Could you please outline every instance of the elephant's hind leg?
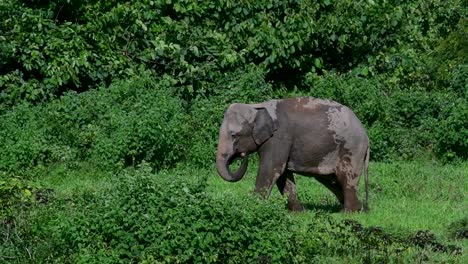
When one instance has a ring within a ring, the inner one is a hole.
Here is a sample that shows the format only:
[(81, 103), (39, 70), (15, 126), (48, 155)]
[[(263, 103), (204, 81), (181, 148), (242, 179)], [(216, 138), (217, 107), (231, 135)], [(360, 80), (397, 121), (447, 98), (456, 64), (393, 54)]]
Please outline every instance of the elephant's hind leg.
[(344, 208), (343, 208), (345, 212), (352, 212), (361, 210), (361, 205), (358, 199), (357, 191), (357, 187), (356, 180), (359, 175), (351, 170), (341, 169), (336, 172), (337, 179), (341, 186), (344, 200)]
[(342, 186), (340, 184), (337, 180), (336, 175), (329, 175), (325, 176), (316, 176), (315, 179), (329, 189), (335, 195), (342, 206), (344, 205), (344, 199)]
[(291, 211), (303, 211), (304, 209), (302, 205), (298, 199), (297, 194), (296, 186), (293, 173), (287, 170), (286, 170), (277, 181), (276, 184), (279, 190), (282, 195), (286, 193), (288, 196), (288, 209)]

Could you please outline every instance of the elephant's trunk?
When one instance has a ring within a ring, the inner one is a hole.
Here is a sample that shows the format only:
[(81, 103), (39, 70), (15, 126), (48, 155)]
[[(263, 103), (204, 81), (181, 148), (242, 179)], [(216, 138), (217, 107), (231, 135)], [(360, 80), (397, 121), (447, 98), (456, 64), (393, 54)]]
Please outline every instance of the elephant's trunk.
[(229, 167), (230, 159), (231, 158), (223, 158), (222, 154), (218, 153), (217, 156), (216, 167), (217, 165), (217, 170), (220, 176), (227, 181), (231, 182), (235, 182), (240, 180), (245, 174), (247, 169), (248, 163), (248, 158), (246, 154), (242, 159), (242, 162), (239, 168), (236, 172), (232, 173)]
[(244, 175), (247, 169), (248, 164), (248, 160), (247, 153), (240, 153), (239, 156), (242, 157), (242, 161), (241, 165), (237, 171), (233, 173), (230, 169), (229, 166), (236, 156), (237, 156), (233, 147), (233, 143), (230, 139), (227, 127), (226, 122), (223, 122), (220, 129), (219, 140), (217, 151), (216, 164), (217, 170), (220, 176), (226, 180), (226, 181), (233, 182), (239, 181)]

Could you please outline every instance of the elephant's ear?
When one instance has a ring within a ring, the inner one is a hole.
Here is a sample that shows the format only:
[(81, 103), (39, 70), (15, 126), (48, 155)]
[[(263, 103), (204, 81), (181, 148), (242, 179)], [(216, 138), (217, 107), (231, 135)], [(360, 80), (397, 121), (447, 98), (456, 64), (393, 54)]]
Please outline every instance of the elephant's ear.
[(276, 129), (276, 125), (272, 118), (268, 112), (265, 108), (258, 108), (256, 113), (254, 125), (253, 130), (253, 137), (257, 145), (261, 145), (263, 143), (273, 135), (273, 133)]

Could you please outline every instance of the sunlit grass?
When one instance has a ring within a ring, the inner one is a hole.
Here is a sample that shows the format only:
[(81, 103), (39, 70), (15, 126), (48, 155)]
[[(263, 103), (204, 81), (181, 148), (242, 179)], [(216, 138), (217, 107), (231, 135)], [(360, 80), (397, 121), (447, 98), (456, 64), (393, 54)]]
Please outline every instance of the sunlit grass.
[[(298, 231), (306, 227), (313, 219), (317, 213), (325, 213), (330, 215), (337, 220), (354, 219), (366, 227), (377, 226), (389, 233), (408, 236), (420, 230), (427, 230), (436, 235), (437, 239), (444, 243), (452, 244), (462, 247), (465, 253), (468, 247), (466, 240), (455, 240), (450, 237), (448, 226), (452, 223), (468, 217), (468, 200), (466, 196), (468, 189), (468, 162), (455, 165), (443, 165), (426, 162), (397, 162), (395, 163), (370, 163), (370, 212), (347, 214), (340, 212), (340, 207), (334, 195), (313, 178), (296, 176), (299, 197), (306, 208), (305, 212), (289, 214), (296, 220)], [(41, 185), (54, 189), (55, 195), (68, 196), (85, 191), (98, 192), (112, 190), (114, 181), (118, 174), (99, 172), (91, 167), (84, 166), (79, 169), (72, 169), (65, 166), (59, 166), (50, 170), (48, 174), (41, 178)], [(183, 166), (161, 173), (156, 173), (154, 177), (170, 177), (177, 174), (188, 176), (187, 181), (207, 179), (207, 193), (217, 199), (238, 199), (242, 201), (253, 201), (245, 198), (254, 195), (255, 180), (258, 164), (253, 158), (245, 177), (241, 181), (234, 183), (227, 182), (217, 175), (216, 170), (214, 166), (205, 169)], [(364, 181), (361, 179), (359, 193), (361, 200), (364, 196)], [(271, 195), (272, 200), (281, 197), (275, 186)], [(466, 254), (456, 257), (456, 263), (464, 263), (466, 259)], [(273, 201), (264, 201), (268, 203)]]
[[(370, 163), (370, 213), (343, 214), (339, 212), (340, 208), (334, 195), (314, 179), (296, 175), (298, 194), (306, 209), (304, 213), (294, 215), (306, 221), (308, 216), (312, 217), (316, 211), (329, 213), (338, 219), (354, 219), (366, 226), (378, 226), (392, 232), (413, 233), (419, 230), (429, 230), (439, 238), (446, 241), (450, 240), (448, 236), (448, 226), (455, 221), (468, 217), (468, 162), (456, 165), (443, 165), (426, 162), (399, 162), (395, 163)], [(254, 189), (257, 164), (252, 162), (245, 178), (236, 183), (225, 182), (218, 176), (214, 167), (208, 178), (208, 190), (219, 197), (227, 193), (236, 194), (241, 200), (244, 195), (251, 195)], [(364, 180), (361, 180), (359, 193), (362, 201), (364, 195)], [(280, 196), (275, 186), (272, 192), (272, 197)], [(468, 244), (464, 241), (457, 241), (467, 249)]]
[(93, 192), (98, 192), (105, 188), (111, 188), (114, 183), (110, 179), (115, 176), (115, 173), (105, 172), (102, 171), (89, 164), (81, 164), (75, 168), (65, 164), (62, 164), (57, 166), (51, 167), (47, 173), (38, 179), (41, 185), (53, 189), (56, 195), (68, 196), (74, 193), (79, 193), (84, 191)]

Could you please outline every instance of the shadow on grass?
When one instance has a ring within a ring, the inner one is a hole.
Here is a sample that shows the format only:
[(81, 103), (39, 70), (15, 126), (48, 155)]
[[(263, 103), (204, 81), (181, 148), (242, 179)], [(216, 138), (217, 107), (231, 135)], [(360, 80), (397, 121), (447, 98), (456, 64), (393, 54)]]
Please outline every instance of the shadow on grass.
[(319, 212), (330, 213), (337, 213), (341, 211), (342, 210), (342, 206), (340, 204), (336, 203), (329, 203), (325, 204), (315, 203), (303, 203), (304, 208), (307, 210)]

